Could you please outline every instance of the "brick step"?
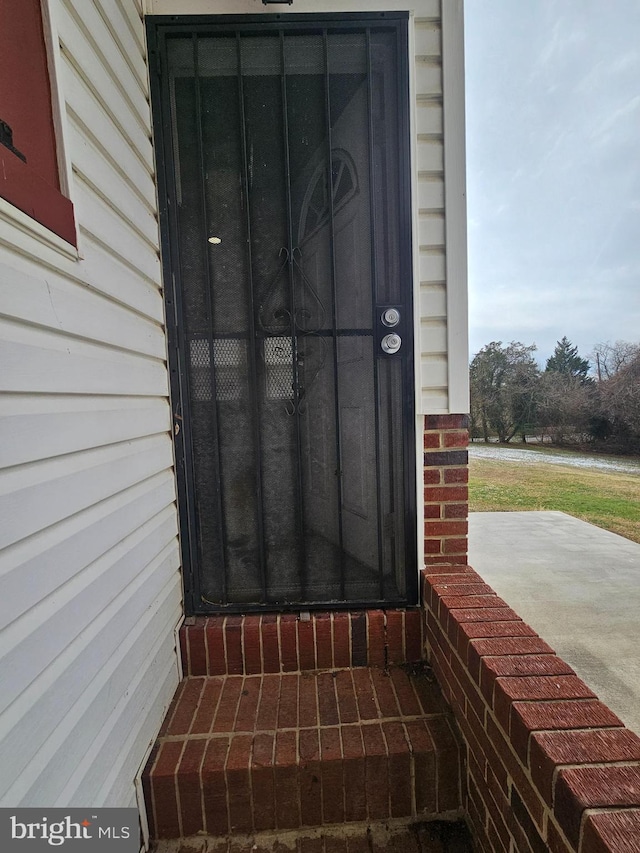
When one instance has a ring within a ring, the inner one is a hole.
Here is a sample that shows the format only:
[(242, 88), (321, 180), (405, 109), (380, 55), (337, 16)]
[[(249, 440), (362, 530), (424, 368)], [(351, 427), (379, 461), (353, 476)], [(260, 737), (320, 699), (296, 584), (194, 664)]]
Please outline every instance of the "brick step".
[(181, 627), (180, 640), (183, 671), (186, 676), (194, 676), (312, 671), (316, 669), (369, 666), (384, 667), (420, 661), (423, 657), (422, 615), (419, 608), (402, 609), (275, 614), (255, 614), (231, 616), (189, 617)]
[(166, 840), (154, 843), (154, 853), (243, 853), (248, 850), (254, 853), (273, 853), (278, 850), (284, 853), (474, 853), (471, 837), (465, 823), (459, 820), (453, 821), (436, 820), (415, 822), (404, 819), (392, 820), (382, 822), (339, 825), (317, 829), (302, 829), (237, 835), (232, 838), (213, 839), (194, 836), (184, 840)]
[(460, 753), (451, 716), (432, 677), (425, 670), (409, 676), (403, 669), (356, 668), (285, 674), (189, 677), (181, 683), (143, 776), (151, 836), (156, 839), (185, 838), (201, 835), (212, 837), (397, 818), (430, 819), (460, 816)]

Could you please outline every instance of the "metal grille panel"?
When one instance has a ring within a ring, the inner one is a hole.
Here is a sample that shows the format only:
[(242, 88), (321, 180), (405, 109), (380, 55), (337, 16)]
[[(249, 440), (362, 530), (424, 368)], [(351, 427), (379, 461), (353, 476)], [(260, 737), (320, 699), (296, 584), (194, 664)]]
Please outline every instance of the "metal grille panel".
[(399, 28), (396, 24), (329, 26), (319, 23), (304, 28), (273, 26), (258, 34), (249, 27), (220, 26), (218, 34), (179, 31), (168, 37), (165, 105), (170, 111), (164, 139), (173, 152), (172, 192), (181, 340), (186, 356), (182, 375), (192, 503), (195, 610), (265, 606), (400, 602), (408, 599), (406, 517), (408, 424), (405, 389), (411, 378), (410, 322), (404, 323), (405, 345), (400, 357), (385, 356), (379, 348), (380, 307), (391, 303), (411, 318), (410, 296), (403, 284), (401, 213), (401, 176)]

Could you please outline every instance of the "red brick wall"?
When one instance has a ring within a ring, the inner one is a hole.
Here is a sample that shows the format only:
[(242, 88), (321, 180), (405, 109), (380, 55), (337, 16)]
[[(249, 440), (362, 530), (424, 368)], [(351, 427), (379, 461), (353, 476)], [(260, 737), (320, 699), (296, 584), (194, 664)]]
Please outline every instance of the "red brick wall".
[(468, 567), (441, 565), (426, 568), (422, 580), (428, 656), (443, 693), (451, 705), (466, 746), (466, 809), (479, 851), (531, 853), (632, 853), (640, 851), (640, 738), (626, 728), (562, 659)]
[(424, 539), (425, 565), (446, 563), (467, 564), (468, 498), (468, 417), (464, 415), (427, 415), (424, 424), (424, 502), (425, 520)]

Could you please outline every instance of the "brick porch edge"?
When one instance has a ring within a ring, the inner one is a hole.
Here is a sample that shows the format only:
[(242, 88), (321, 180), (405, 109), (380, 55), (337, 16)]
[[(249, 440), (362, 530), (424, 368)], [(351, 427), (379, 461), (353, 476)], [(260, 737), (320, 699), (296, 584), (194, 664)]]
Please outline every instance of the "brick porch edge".
[(450, 704), (467, 748), (466, 810), (479, 850), (506, 853), (510, 850), (561, 853), (629, 853), (640, 850), (640, 739), (613, 714), (563, 660), (468, 566), (429, 566), (421, 573), (428, 657), (445, 697)]

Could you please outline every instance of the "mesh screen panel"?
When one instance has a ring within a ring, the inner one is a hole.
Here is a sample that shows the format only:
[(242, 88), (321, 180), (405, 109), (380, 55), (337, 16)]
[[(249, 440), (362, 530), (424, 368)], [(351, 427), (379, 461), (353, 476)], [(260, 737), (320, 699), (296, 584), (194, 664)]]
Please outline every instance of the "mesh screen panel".
[(376, 296), (379, 303), (386, 304), (402, 301), (402, 285), (400, 279), (400, 224), (398, 190), (399, 185), (399, 163), (398, 136), (395, 130), (399, 122), (397, 88), (394, 81), (394, 70), (397, 66), (397, 50), (395, 38), (391, 33), (380, 32), (371, 34), (371, 63), (372, 115), (375, 187), (374, 207), (375, 223)]
[(378, 403), (381, 446), (385, 447), (385, 453), (379, 455), (380, 477), (382, 486), (380, 490), (381, 512), (383, 521), (382, 530), (383, 555), (382, 559), (383, 573), (383, 585), (386, 597), (393, 597), (394, 593), (402, 596), (406, 593), (405, 559), (406, 546), (402, 522), (405, 512), (404, 485), (404, 450), (402, 428), (402, 364), (400, 360), (381, 359), (378, 364)]

